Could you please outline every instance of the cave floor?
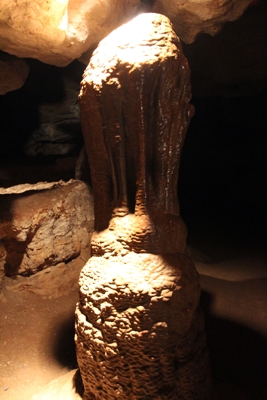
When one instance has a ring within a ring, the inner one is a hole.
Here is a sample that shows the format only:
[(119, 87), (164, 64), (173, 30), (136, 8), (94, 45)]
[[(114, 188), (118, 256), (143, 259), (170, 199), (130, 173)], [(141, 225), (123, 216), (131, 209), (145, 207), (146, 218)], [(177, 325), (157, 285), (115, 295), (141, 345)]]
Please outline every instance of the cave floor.
[[(4, 277), (3, 289), (0, 301), (0, 398), (4, 400), (31, 400), (34, 395), (34, 400), (78, 400), (82, 397), (71, 387), (76, 369), (75, 347), (73, 342), (74, 328), (74, 311), (78, 296), (78, 288), (73, 283), (78, 276), (86, 257), (83, 256), (69, 263), (72, 281), (69, 274), (60, 274), (60, 289), (56, 283), (58, 278), (53, 271), (49, 271), (36, 278), (20, 278), (19, 282)], [(228, 254), (221, 249), (218, 260), (203, 260), (201, 255), (192, 251), (192, 256), (199, 272), (202, 289), (201, 304), (206, 316), (206, 329), (214, 382), (214, 400), (267, 400), (267, 259), (266, 252), (247, 248), (237, 253)]]

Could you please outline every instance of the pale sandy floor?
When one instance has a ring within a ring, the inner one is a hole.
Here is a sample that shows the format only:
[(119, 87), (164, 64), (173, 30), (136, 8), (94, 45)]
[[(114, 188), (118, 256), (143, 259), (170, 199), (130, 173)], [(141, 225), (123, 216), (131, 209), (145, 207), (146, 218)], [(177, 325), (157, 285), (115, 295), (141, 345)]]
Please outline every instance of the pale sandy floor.
[[(202, 263), (196, 260), (196, 266), (201, 275), (202, 294), (201, 303), (206, 315), (206, 327), (214, 380), (214, 400), (267, 400), (267, 254), (245, 250), (242, 254), (211, 263)], [(74, 311), (79, 292), (71, 286), (67, 275), (62, 276), (60, 289), (57, 294), (51, 280), (52, 275), (48, 274), (37, 282), (37, 293), (33, 293), (33, 284), (20, 284), (20, 289), (6, 281), (3, 290), (0, 313), (0, 400), (29, 400), (37, 393), (36, 400), (70, 400), (82, 398), (70, 389), (76, 365), (73, 337)], [(84, 260), (79, 260), (70, 265), (73, 277), (77, 276)], [(60, 296), (53, 298), (55, 294)]]
[[(59, 276), (51, 273), (46, 274), (37, 283), (33, 281), (27, 284), (27, 278), (22, 278), (18, 287), (7, 278), (4, 282), (0, 313), (0, 399), (17, 400), (29, 400), (34, 394), (39, 393), (42, 388), (52, 380), (61, 376), (76, 367), (75, 348), (73, 339), (74, 333), (74, 312), (78, 296), (77, 282), (80, 268), (84, 264), (83, 260), (72, 261), (68, 267), (70, 271), (70, 275)], [(55, 282), (60, 286), (60, 290), (55, 289)], [(76, 277), (76, 285), (72, 283)]]

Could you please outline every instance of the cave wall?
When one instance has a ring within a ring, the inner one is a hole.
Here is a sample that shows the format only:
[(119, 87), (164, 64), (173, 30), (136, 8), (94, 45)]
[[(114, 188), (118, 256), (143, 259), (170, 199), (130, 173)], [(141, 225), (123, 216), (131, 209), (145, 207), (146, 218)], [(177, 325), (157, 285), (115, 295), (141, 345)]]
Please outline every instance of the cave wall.
[(180, 0), (101, 0), (54, 0), (43, 2), (39, 0), (32, 0), (30, 4), (22, 0), (0, 0), (0, 49), (10, 54), (23, 58), (27, 57), (36, 58), (44, 62), (60, 66), (64, 66), (96, 46), (98, 42), (114, 29), (130, 19), (137, 14), (144, 11), (150, 11), (166, 15), (172, 22), (179, 37), (186, 43), (191, 43), (199, 33), (207, 32), (213, 35), (217, 33), (225, 22), (237, 19), (251, 3), (253, 0), (203, 0), (199, 1), (193, 0), (186, 1)]

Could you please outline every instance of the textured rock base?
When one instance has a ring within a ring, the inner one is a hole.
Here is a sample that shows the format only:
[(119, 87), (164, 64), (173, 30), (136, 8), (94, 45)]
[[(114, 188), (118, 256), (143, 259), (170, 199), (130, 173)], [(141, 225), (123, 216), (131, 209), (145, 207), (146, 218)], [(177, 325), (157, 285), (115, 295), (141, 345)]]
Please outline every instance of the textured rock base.
[(0, 189), (0, 275), (14, 276), (19, 275), (28, 276), (44, 269), (58, 264), (62, 262), (67, 262), (79, 256), (82, 249), (89, 246), (94, 223), (93, 205), (92, 196), (87, 185), (80, 181), (72, 180), (68, 182), (43, 183), (19, 185), (6, 189)]
[(176, 399), (201, 400), (210, 398), (209, 365), (205, 339), (203, 317), (198, 305), (200, 290), (197, 273), (193, 263), (185, 255), (159, 255), (130, 253), (123, 257), (114, 257), (107, 259), (93, 256), (83, 268), (80, 279), (80, 301), (77, 305), (76, 314), (76, 333), (75, 337), (78, 359), (84, 386), (84, 400), (94, 400)]

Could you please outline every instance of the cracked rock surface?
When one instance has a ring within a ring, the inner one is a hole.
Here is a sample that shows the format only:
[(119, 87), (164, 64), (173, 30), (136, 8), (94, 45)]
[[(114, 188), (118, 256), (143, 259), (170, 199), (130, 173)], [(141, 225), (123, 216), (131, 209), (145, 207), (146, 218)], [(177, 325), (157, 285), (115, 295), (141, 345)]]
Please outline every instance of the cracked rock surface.
[(93, 221), (92, 196), (87, 185), (82, 182), (72, 180), (67, 182), (27, 184), (1, 190), (0, 201), (0, 259), (2, 274), (9, 276), (22, 275), (27, 276), (62, 262), (67, 262), (77, 257), (80, 253), (82, 248), (88, 247), (93, 227)]

